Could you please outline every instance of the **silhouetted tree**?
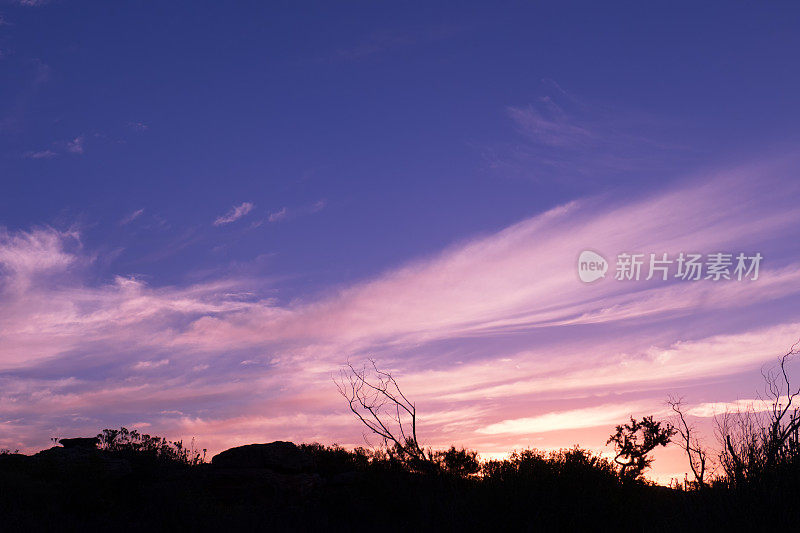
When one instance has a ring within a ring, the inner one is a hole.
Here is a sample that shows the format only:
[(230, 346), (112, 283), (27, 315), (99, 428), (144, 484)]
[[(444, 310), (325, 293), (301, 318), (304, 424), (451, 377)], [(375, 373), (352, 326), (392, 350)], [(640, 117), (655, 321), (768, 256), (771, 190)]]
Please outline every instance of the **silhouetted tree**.
[(652, 462), (652, 458), (647, 455), (658, 446), (667, 446), (675, 432), (671, 424), (653, 420), (653, 416), (646, 416), (639, 421), (631, 416), (630, 423), (616, 426), (616, 432), (608, 439), (607, 444), (613, 443), (617, 452), (614, 461), (621, 467), (620, 476), (625, 479), (639, 479)]
[(374, 360), (370, 359), (370, 364), (357, 368), (348, 362), (340, 373), (340, 378), (336, 383), (339, 391), (348, 402), (351, 411), (371, 432), (381, 438), (385, 446), (401, 460), (420, 463), (431, 461), (419, 444), (416, 429), (416, 407), (402, 392), (393, 376), (388, 372), (379, 370)]
[(687, 423), (682, 408), (682, 398), (675, 398), (671, 397), (667, 402), (676, 414), (677, 423), (673, 426), (680, 437), (680, 444), (687, 456), (690, 468), (694, 478), (694, 486), (701, 489), (706, 486), (705, 479), (708, 463), (708, 451), (695, 435), (695, 429)]
[(768, 473), (783, 465), (800, 460), (800, 406), (798, 402), (800, 394), (800, 387), (792, 385), (787, 367), (797, 353), (796, 348), (799, 342), (780, 358), (777, 367), (761, 371), (765, 381), (765, 396), (771, 407), (766, 411), (757, 411), (752, 405), (733, 413), (727, 412), (716, 419), (718, 437), (722, 447), (720, 454), (720, 463), (729, 481), (734, 484), (756, 481)]

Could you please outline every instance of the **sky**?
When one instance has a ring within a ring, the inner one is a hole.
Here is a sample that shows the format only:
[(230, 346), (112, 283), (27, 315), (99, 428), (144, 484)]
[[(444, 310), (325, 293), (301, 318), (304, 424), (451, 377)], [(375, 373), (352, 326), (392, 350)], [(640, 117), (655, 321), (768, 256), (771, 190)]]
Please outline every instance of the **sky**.
[[(607, 435), (630, 416), (668, 416), (667, 396), (682, 396), (691, 418), (713, 445), (713, 414), (759, 396), (762, 370), (800, 338), (799, 179), (800, 7), (787, 1), (763, 6), (744, 2), (671, 3), (521, 2), (436, 3), (328, 2), (83, 2), (75, 0), (5, 0), (0, 9), (0, 447), (30, 451), (50, 446), (50, 438), (88, 435), (119, 425), (196, 443), (214, 453), (238, 444), (284, 440), (364, 445), (365, 435), (333, 383), (343, 363), (375, 359), (417, 404), (421, 442), (428, 446), (465, 445), (490, 458), (527, 447), (554, 449), (578, 444), (608, 454)], [(761, 258), (757, 277), (687, 280), (674, 276), (680, 254), (730, 254)], [(578, 277), (578, 256), (592, 250), (609, 263), (606, 276), (587, 284)], [(687, 471), (677, 449), (658, 454), (652, 476), (664, 480)], [(619, 254), (644, 254), (642, 280), (615, 280)], [(650, 253), (674, 260), (667, 280), (647, 278)]]

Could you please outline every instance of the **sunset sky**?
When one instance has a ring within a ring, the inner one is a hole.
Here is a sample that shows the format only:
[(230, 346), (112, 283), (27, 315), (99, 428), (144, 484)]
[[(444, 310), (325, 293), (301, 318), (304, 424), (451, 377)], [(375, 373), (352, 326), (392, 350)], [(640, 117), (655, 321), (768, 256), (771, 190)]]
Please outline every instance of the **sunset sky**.
[[(683, 396), (691, 419), (713, 444), (712, 415), (758, 396), (762, 369), (800, 338), (800, 149), (800, 6), (792, 3), (643, 3), (551, 2), (416, 3), (138, 2), (17, 0), (0, 4), (0, 448), (31, 451), (48, 447), (51, 437), (83, 436), (121, 425), (174, 439), (192, 439), (213, 453), (238, 444), (284, 440), (364, 445), (363, 433), (332, 381), (343, 363), (375, 358), (416, 402), (423, 445), (467, 445), (488, 458), (528, 446), (549, 449), (577, 444), (602, 452), (614, 425), (631, 416), (667, 416), (666, 397)], [(623, 253), (649, 253), (675, 258), (681, 253), (762, 255), (757, 280), (615, 279), (614, 262)], [(578, 277), (577, 258), (584, 249), (599, 253), (612, 264), (605, 278), (585, 284)], [(687, 470), (677, 450), (659, 453), (652, 476), (663, 480)]]

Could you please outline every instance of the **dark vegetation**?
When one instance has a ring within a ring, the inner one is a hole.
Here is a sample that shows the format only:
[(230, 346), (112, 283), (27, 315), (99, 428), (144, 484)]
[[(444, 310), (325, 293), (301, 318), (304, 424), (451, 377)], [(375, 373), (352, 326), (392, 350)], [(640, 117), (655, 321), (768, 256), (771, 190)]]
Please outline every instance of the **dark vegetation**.
[[(420, 531), (489, 530), (540, 531), (563, 530), (686, 531), (795, 530), (800, 517), (798, 481), (800, 477), (800, 388), (792, 387), (787, 368), (795, 352), (790, 350), (765, 377), (768, 411), (744, 410), (717, 418), (716, 448), (703, 441), (687, 419), (681, 399), (668, 400), (675, 415), (671, 420), (635, 419), (617, 426), (608, 441), (617, 452), (611, 460), (577, 447), (549, 453), (531, 449), (514, 452), (508, 459), (481, 461), (474, 451), (452, 447), (446, 450), (427, 449), (417, 441), (416, 409), (391, 375), (373, 364), (359, 369), (348, 365), (337, 383), (351, 410), (370, 435), (380, 440), (377, 446), (352, 450), (336, 446), (279, 442), (244, 446), (227, 450), (206, 461), (205, 450), (128, 430), (105, 430), (94, 439), (62, 439), (59, 445), (30, 456), (4, 451), (0, 456), (0, 531), (58, 530), (177, 531), (287, 530), (292, 531)], [(684, 450), (692, 477), (670, 487), (657, 486), (645, 478), (654, 450), (672, 443)]]

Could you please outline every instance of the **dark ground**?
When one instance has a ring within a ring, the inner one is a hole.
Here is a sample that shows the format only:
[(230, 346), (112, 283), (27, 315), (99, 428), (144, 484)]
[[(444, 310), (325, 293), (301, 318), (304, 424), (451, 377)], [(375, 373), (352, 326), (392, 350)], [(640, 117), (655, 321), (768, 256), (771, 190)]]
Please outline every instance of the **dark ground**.
[(556, 457), (532, 454), (484, 468), (481, 475), (460, 475), (442, 469), (423, 473), (385, 457), (380, 460), (340, 449), (277, 443), (234, 449), (215, 457), (213, 463), (191, 464), (141, 452), (55, 447), (32, 456), (0, 454), (0, 531), (85, 531), (89, 530), (144, 531), (449, 531), (461, 530), (534, 531), (760, 531), (770, 529), (797, 530), (800, 514), (794, 478), (774, 487), (734, 491), (720, 487), (688, 492), (637, 482), (623, 482), (601, 462), (594, 462), (581, 450)]

